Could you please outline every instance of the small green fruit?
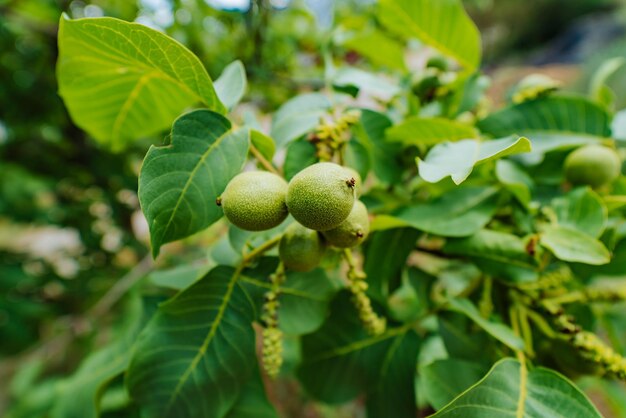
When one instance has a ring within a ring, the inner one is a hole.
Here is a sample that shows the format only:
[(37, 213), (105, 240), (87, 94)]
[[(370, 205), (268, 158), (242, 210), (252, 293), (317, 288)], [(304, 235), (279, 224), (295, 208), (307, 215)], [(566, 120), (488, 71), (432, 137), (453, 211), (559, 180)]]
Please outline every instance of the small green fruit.
[(286, 203), (287, 184), (285, 180), (276, 174), (263, 171), (251, 171), (241, 173), (233, 178), (229, 183), (218, 201), (223, 208), (225, 215), (231, 223), (242, 229), (250, 231), (260, 231), (270, 229), (278, 225), (284, 221), (288, 214)]
[(329, 244), (336, 247), (343, 248), (350, 248), (358, 245), (364, 241), (369, 233), (369, 220), (366, 206), (360, 201), (356, 201), (352, 210), (346, 220), (336, 227), (323, 233)]
[(617, 178), (620, 174), (621, 168), (621, 160), (615, 151), (607, 147), (599, 145), (593, 144), (579, 148), (568, 155), (564, 164), (565, 176), (570, 183), (577, 185), (587, 185), (596, 188), (611, 182)]
[(279, 256), (286, 268), (292, 270), (300, 272), (306, 272), (315, 268), (319, 263), (325, 251), (325, 246), (318, 232), (307, 228), (294, 221), (287, 229), (281, 239), (279, 245)]
[(290, 212), (295, 219), (305, 227), (319, 231), (329, 230), (337, 226), (347, 218), (354, 204), (355, 198), (355, 187), (356, 181), (351, 172), (345, 168), (333, 163), (324, 162), (315, 164), (304, 169), (294, 176), (289, 183), (286, 202)]

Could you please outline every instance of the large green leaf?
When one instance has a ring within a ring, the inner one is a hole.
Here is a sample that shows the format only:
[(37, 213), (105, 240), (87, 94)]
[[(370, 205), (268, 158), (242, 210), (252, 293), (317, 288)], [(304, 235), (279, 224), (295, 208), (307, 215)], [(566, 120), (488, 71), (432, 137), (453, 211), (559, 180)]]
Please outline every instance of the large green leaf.
[(230, 122), (219, 114), (205, 110), (196, 110), (180, 117), (173, 125), (170, 145), (161, 147), (151, 147), (145, 157), (139, 178), (139, 199), (150, 229), (153, 255), (157, 256), (163, 244), (189, 236), (207, 227), (222, 216), (222, 210), (216, 205), (215, 200), (222, 192), (232, 177), (239, 173), (246, 160), (249, 144), (249, 132), (246, 128), (232, 132)]
[(607, 208), (597, 193), (588, 188), (578, 188), (565, 195), (553, 199), (552, 206), (556, 214), (559, 225), (576, 229), (593, 237), (599, 237), (605, 229), (608, 218)]
[(422, 231), (448, 237), (462, 237), (472, 235), (485, 226), (493, 216), (497, 208), (498, 189), (493, 187), (479, 187), (474, 186), (454, 189), (438, 198), (430, 202), (418, 204), (401, 210), (393, 216), (383, 215), (376, 217), (372, 223), (372, 230), (405, 227), (412, 227)]
[(533, 150), (530, 156), (524, 159), (531, 163), (540, 162), (543, 154), (556, 149), (594, 142), (599, 139), (610, 135), (609, 116), (605, 109), (594, 103), (584, 98), (574, 97), (551, 96), (514, 105), (497, 112), (478, 122), (477, 127), (482, 131), (495, 137), (502, 137), (514, 134), (526, 136), (532, 141)]
[(413, 116), (386, 130), (386, 135), (389, 141), (396, 142), (401, 142), (406, 145), (423, 145), (428, 146), (447, 141), (455, 141), (463, 139), (471, 139), (479, 137), (475, 127), (448, 119), (440, 118), (424, 118), (417, 116)]
[[(588, 264), (595, 266), (609, 264), (611, 261), (611, 254), (606, 247), (604, 243), (576, 229), (562, 226), (553, 226), (545, 229), (541, 235), (541, 242), (542, 246), (550, 250), (555, 257), (561, 260), (576, 263)], [(594, 269), (593, 273), (600, 275), (603, 269)]]
[(127, 383), (131, 396), (142, 408), (142, 417), (211, 418), (224, 417), (235, 405), (257, 366), (255, 351), (255, 334), (251, 324), (255, 317), (255, 308), (249, 296), (237, 282), (240, 272), (229, 267), (219, 266), (212, 270), (203, 278), (159, 307), (158, 311), (138, 338), (127, 376)]
[(483, 229), (472, 236), (447, 240), (443, 250), (446, 254), (467, 256), (485, 272), (495, 277), (516, 282), (532, 281), (537, 278), (537, 265), (534, 259), (528, 254), (524, 241), (517, 236), (503, 232)]
[(414, 37), (436, 48), (443, 53), (454, 58), (465, 67), (472, 70), (479, 66), (481, 55), (481, 43), (479, 31), (463, 9), (461, 1), (457, 0), (381, 0), (379, 10), (378, 17), (388, 29), (404, 37)]
[(215, 81), (214, 86), (218, 97), (227, 108), (232, 108), (239, 102), (246, 92), (247, 86), (247, 79), (245, 69), (242, 61), (236, 60), (224, 68), (222, 73), (219, 78)]
[(330, 317), (318, 331), (302, 338), (303, 361), (298, 371), (298, 375), (307, 392), (323, 402), (332, 403), (346, 402), (364, 392), (368, 397), (368, 408), (372, 417), (383, 417), (390, 410), (394, 410), (394, 417), (409, 418), (417, 416), (414, 395), (414, 376), (419, 346), (419, 340), (416, 334), (407, 328), (390, 329), (380, 336), (372, 337), (365, 332), (346, 293), (342, 293), (333, 301)]
[(596, 265), (606, 264), (610, 262), (610, 253), (602, 242), (578, 230), (570, 227), (557, 225), (548, 227), (542, 232), (540, 241), (542, 245), (551, 251), (556, 258), (565, 261)]
[(202, 103), (210, 109), (220, 112), (225, 110), (215, 92), (211, 78), (196, 56), (178, 42), (159, 32), (140, 24), (126, 22), (112, 18), (91, 18), (70, 20), (64, 15), (60, 21), (58, 42), (59, 46), (59, 56), (57, 68), (59, 91), (74, 121), (96, 139), (116, 149), (121, 149), (131, 140), (165, 130), (183, 110), (197, 103)]
[(420, 381), (419, 388), (423, 390), (424, 396), (435, 410), (441, 409), (461, 393), (478, 381), (484, 376), (486, 370), (481, 364), (452, 358), (437, 360), (420, 369)]
[(559, 374), (551, 370), (543, 368), (527, 369), (526, 365), (512, 359), (505, 359), (498, 362), (484, 378), (464, 392), (432, 417), (443, 418), (557, 418), (603, 418), (594, 406), (574, 384)]
[(466, 180), (473, 170), (474, 166), (498, 159), (510, 155), (528, 152), (532, 149), (529, 139), (522, 137), (511, 136), (509, 137), (495, 140), (483, 141), (468, 139), (455, 142), (446, 142), (439, 144), (432, 148), (424, 160), (416, 159), (419, 170), (419, 175), (427, 182), (436, 183), (449, 175), (457, 185)]

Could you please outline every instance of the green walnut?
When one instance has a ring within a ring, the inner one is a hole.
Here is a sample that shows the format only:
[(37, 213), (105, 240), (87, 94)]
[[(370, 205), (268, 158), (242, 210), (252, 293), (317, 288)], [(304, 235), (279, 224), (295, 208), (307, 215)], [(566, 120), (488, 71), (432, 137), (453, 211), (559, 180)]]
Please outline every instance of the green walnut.
[(613, 181), (620, 175), (621, 169), (621, 161), (618, 155), (614, 150), (604, 146), (594, 144), (581, 147), (569, 154), (564, 162), (565, 176), (568, 181), (575, 185), (588, 185), (594, 188), (602, 186)]
[(294, 176), (289, 183), (286, 202), (290, 213), (299, 223), (308, 228), (319, 231), (329, 230), (337, 226), (347, 218), (354, 204), (356, 180), (351, 172), (345, 168), (333, 163), (324, 162), (315, 164), (304, 169)]
[(325, 246), (318, 232), (307, 228), (294, 221), (287, 229), (281, 239), (279, 245), (279, 257), (287, 269), (300, 272), (306, 272), (315, 268), (319, 263), (325, 251)]
[(242, 229), (250, 231), (260, 231), (272, 228), (283, 222), (288, 214), (286, 203), (287, 183), (284, 179), (273, 173), (262, 171), (251, 171), (239, 174), (230, 181), (218, 201), (223, 208), (225, 215), (231, 223)]
[(330, 245), (341, 248), (350, 248), (358, 245), (364, 241), (369, 233), (369, 221), (367, 207), (360, 201), (356, 201), (351, 212), (344, 222), (335, 228), (322, 233)]

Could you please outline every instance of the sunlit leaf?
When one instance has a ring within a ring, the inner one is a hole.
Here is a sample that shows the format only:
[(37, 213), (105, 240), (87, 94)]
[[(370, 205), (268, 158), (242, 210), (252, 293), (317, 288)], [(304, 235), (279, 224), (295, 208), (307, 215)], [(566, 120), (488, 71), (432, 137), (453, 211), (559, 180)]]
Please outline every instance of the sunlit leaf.
[(196, 56), (178, 42), (158, 31), (136, 23), (130, 23), (112, 18), (90, 18), (70, 20), (64, 15), (59, 22), (59, 56), (57, 70), (60, 93), (74, 121), (97, 140), (118, 150), (134, 139), (157, 133), (167, 128), (182, 111), (195, 104), (202, 103), (211, 110), (221, 112), (225, 110), (215, 92), (211, 78)]

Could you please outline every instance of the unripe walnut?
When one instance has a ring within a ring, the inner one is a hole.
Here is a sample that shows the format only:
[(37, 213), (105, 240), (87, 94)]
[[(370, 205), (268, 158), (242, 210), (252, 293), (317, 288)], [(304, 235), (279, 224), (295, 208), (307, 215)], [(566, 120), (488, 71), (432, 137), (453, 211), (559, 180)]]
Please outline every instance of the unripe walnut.
[(616, 152), (612, 149), (601, 145), (591, 144), (579, 148), (568, 155), (564, 164), (565, 175), (568, 181), (576, 185), (588, 185), (594, 188), (602, 186), (613, 181), (620, 175), (621, 167), (621, 161)]
[(286, 202), (290, 212), (295, 219), (305, 227), (320, 231), (328, 230), (337, 226), (346, 219), (352, 209), (355, 199), (355, 188), (356, 180), (351, 172), (345, 168), (333, 163), (324, 162), (315, 164), (304, 169), (294, 176), (289, 183)]
[(231, 223), (242, 229), (250, 231), (260, 231), (270, 229), (278, 225), (284, 221), (288, 214), (286, 203), (287, 183), (284, 179), (275, 174), (263, 171), (252, 171), (239, 174), (230, 181), (218, 201), (223, 208), (225, 215)]
[(279, 245), (279, 257), (287, 269), (300, 272), (307, 272), (317, 267), (325, 251), (325, 246), (318, 232), (307, 228), (294, 221), (287, 229), (281, 239)]
[(341, 248), (350, 248), (361, 244), (366, 238), (369, 233), (369, 220), (366, 206), (360, 201), (356, 201), (352, 210), (345, 221), (338, 226), (330, 230), (322, 232), (324, 236), (330, 245)]

